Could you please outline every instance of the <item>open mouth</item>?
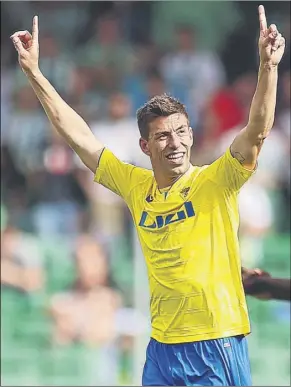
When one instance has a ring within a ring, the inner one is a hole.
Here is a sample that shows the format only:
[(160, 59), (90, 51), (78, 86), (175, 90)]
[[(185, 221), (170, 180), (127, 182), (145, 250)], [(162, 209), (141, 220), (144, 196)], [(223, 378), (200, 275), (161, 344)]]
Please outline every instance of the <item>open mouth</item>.
[(168, 154), (166, 157), (168, 160), (174, 163), (177, 163), (182, 162), (183, 159), (185, 154), (184, 152), (175, 152)]

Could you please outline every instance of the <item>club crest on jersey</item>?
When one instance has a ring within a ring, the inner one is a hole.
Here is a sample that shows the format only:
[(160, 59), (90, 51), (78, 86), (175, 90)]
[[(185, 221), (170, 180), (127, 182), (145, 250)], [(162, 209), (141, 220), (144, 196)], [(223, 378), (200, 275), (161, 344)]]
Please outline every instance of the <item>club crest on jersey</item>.
[(184, 200), (186, 198), (190, 190), (190, 187), (187, 187), (183, 188), (180, 192), (180, 194)]
[(173, 223), (182, 221), (188, 218), (194, 217), (195, 213), (192, 202), (185, 202), (182, 209), (174, 213), (169, 214), (165, 215), (158, 215), (154, 217), (154, 220), (151, 224), (149, 221), (149, 215), (147, 211), (143, 211), (139, 222), (139, 226), (144, 228), (153, 229), (159, 229)]

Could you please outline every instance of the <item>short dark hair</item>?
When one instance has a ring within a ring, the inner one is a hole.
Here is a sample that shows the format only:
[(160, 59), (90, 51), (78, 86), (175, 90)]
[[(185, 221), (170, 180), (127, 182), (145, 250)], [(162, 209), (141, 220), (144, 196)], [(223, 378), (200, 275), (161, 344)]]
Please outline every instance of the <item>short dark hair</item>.
[(148, 140), (149, 134), (149, 125), (152, 121), (158, 117), (166, 117), (178, 113), (184, 114), (189, 121), (188, 113), (185, 106), (180, 101), (173, 97), (167, 94), (162, 94), (164, 95), (159, 95), (152, 98), (141, 107), (137, 112), (137, 122), (141, 137)]

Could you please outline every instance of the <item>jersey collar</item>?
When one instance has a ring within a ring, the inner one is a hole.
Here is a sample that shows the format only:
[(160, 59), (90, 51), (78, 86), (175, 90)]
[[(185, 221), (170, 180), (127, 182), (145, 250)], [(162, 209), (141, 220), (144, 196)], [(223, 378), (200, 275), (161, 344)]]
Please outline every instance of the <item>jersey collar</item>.
[[(157, 200), (165, 200), (165, 198), (168, 198), (171, 194), (179, 192), (184, 186), (186, 182), (189, 178), (194, 170), (194, 166), (190, 164), (190, 166), (188, 170), (177, 180), (167, 189), (163, 189), (161, 190), (158, 188), (156, 180), (154, 178), (154, 182), (153, 193)], [(167, 195), (165, 195), (165, 191), (167, 191)]]

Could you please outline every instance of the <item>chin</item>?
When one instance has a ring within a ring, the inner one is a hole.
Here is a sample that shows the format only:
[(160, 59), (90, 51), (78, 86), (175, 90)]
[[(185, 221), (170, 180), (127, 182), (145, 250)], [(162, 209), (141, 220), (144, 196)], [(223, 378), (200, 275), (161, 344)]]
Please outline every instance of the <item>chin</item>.
[(189, 168), (189, 164), (186, 165), (184, 164), (180, 165), (171, 165), (169, 169), (173, 175), (181, 175), (185, 173), (188, 169)]

